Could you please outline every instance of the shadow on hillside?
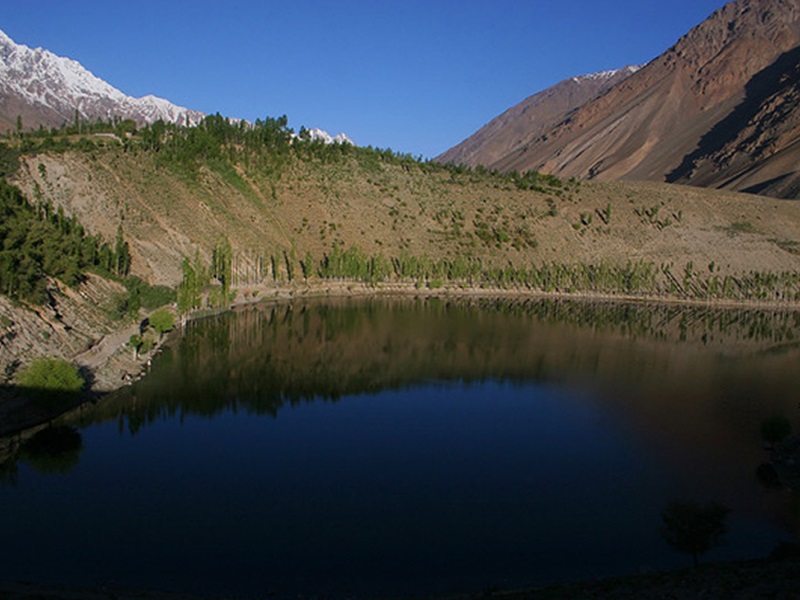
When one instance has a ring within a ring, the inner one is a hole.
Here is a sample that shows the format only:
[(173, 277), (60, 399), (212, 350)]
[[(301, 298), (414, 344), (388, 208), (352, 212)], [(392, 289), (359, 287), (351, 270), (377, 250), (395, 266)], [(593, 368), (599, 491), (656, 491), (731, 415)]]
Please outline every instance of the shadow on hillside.
[(738, 135), (759, 112), (764, 102), (779, 89), (785, 89), (800, 84), (800, 69), (796, 68), (800, 61), (800, 46), (781, 55), (775, 62), (752, 77), (745, 87), (745, 98), (729, 115), (720, 121), (702, 137), (696, 149), (684, 157), (680, 165), (666, 176), (666, 182), (673, 183), (683, 180), (690, 180), (697, 162), (714, 154), (736, 139)]
[(792, 199), (800, 197), (800, 171), (793, 171), (740, 190), (746, 193), (771, 195), (768, 191), (779, 189), (781, 197)]

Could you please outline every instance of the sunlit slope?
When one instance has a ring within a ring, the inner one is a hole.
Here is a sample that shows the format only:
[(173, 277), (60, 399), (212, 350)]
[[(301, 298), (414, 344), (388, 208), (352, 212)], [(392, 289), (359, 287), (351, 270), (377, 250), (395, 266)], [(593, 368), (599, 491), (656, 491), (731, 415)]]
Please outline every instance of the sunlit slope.
[(711, 268), (733, 274), (756, 270), (777, 272), (800, 269), (800, 203), (657, 183), (557, 181), (550, 177), (521, 185), (510, 178), (478, 171), (453, 170), (419, 162), (382, 160), (378, 154), (356, 157), (346, 155), (322, 160), (289, 155), (278, 165), (268, 161), (200, 163), (189, 169), (160, 165), (155, 154), (108, 147), (85, 151), (26, 155), (15, 180), (31, 201), (50, 200), (70, 215), (75, 214), (90, 231), (112, 240), (120, 224), (133, 256), (132, 271), (154, 283), (179, 284), (182, 261), (198, 252), (207, 261), (214, 245), (226, 239), (242, 266), (275, 255), (283, 261), (321, 260), (336, 244), (391, 259), (404, 255), (478, 259), (485, 265), (605, 262), (624, 265), (628, 261), (648, 261), (657, 265), (671, 263), (679, 270), (690, 261), (696, 270)]

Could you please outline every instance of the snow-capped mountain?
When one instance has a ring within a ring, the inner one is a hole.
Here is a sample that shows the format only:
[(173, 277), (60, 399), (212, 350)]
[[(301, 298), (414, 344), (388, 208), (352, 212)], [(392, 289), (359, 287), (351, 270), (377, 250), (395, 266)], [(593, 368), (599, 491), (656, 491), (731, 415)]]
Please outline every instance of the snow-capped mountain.
[[(75, 60), (58, 56), (42, 48), (33, 49), (15, 42), (0, 29), (0, 130), (16, 128), (18, 116), (22, 119), (23, 128), (56, 127), (74, 121), (76, 109), (83, 120), (92, 120), (116, 117), (135, 120), (139, 125), (160, 120), (182, 124), (195, 125), (205, 117), (205, 113), (176, 105), (165, 99), (150, 95), (139, 98), (130, 96), (97, 77)], [(311, 139), (320, 139), (328, 143), (354, 143), (343, 133), (333, 136), (320, 129), (309, 129)]]
[(328, 132), (317, 128), (313, 128), (308, 130), (309, 135), (311, 140), (322, 140), (325, 144), (340, 143), (347, 143), (353, 145), (355, 145), (351, 139), (344, 133), (340, 133), (335, 136), (331, 136)]
[(571, 80), (576, 83), (599, 81), (619, 80), (631, 75), (641, 69), (641, 65), (629, 65), (620, 69), (609, 70), (572, 77)]
[(164, 99), (149, 95), (139, 98), (129, 96), (94, 75), (79, 63), (69, 58), (61, 57), (41, 48), (32, 49), (24, 45), (17, 44), (0, 30), (0, 114), (7, 127), (15, 124), (17, 115), (21, 116), (25, 129), (40, 126), (59, 126), (74, 119), (76, 109), (82, 118), (92, 120), (99, 118), (106, 119), (111, 117), (130, 118), (141, 124), (153, 122), (159, 119), (167, 121), (194, 124), (203, 118), (203, 113), (178, 106)]

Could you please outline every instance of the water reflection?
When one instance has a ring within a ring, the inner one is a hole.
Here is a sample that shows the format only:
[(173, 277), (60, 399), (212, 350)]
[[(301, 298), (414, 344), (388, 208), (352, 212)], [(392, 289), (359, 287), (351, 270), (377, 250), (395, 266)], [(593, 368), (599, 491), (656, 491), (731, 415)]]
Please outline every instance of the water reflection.
[[(696, 307), (596, 304), (553, 301), (512, 301), (490, 300), (456, 303), (396, 300), (392, 301), (310, 303), (251, 308), (190, 324), (184, 336), (155, 362), (151, 376), (100, 406), (95, 418), (124, 417), (132, 431), (161, 414), (187, 413), (213, 416), (230, 407), (274, 416), (282, 405), (322, 398), (330, 401), (348, 395), (398, 389), (429, 380), (483, 381), (488, 379), (580, 382), (594, 380), (615, 388), (638, 389), (637, 404), (646, 396), (646, 405), (668, 402), (673, 408), (690, 398), (711, 399), (713, 404), (736, 405), (735, 413), (719, 406), (723, 419), (743, 418), (748, 429), (760, 396), (784, 396), (781, 413), (796, 409), (793, 368), (800, 351), (800, 313), (745, 310), (722, 311)], [(747, 367), (758, 360), (758, 377)]]
[[(731, 508), (730, 547), (713, 558), (763, 556), (780, 536), (798, 534), (800, 507), (794, 495), (761, 486), (755, 474), (768, 457), (762, 446), (761, 423), (778, 413), (798, 425), (800, 322), (797, 313), (614, 304), (483, 300), (456, 302), (409, 300), (311, 302), (249, 308), (189, 324), (181, 338), (158, 355), (147, 378), (65, 419), (62, 424), (81, 429), (83, 440), (68, 453), (79, 492), (87, 521), (125, 532), (125, 548), (112, 547), (102, 531), (90, 549), (104, 560), (149, 557), (151, 585), (191, 581), (205, 591), (237, 592), (229, 581), (243, 581), (268, 568), (270, 580), (250, 579), (246, 593), (264, 592), (280, 578), (289, 592), (311, 589), (303, 579), (312, 564), (321, 581), (350, 581), (369, 573), (381, 593), (403, 579), (413, 591), (450, 591), (455, 580), (472, 591), (487, 583), (526, 584), (668, 566), (670, 558), (658, 532), (660, 511), (673, 499), (718, 500)], [(50, 485), (34, 480), (29, 457), (0, 477), (17, 482), (22, 513)], [(27, 534), (17, 522), (5, 524), (9, 536)], [(12, 556), (4, 563), (25, 565), (25, 557)], [(52, 516), (67, 523), (74, 513)]]
[(47, 427), (40, 430), (22, 443), (20, 450), (20, 459), (27, 463), (37, 471), (44, 474), (62, 474), (68, 472), (78, 464), (82, 447), (82, 437), (79, 431), (72, 427), (62, 425)]
[[(742, 481), (755, 481), (757, 466), (766, 460), (759, 431), (764, 419), (775, 414), (787, 415), (797, 424), (800, 381), (800, 314), (796, 312), (611, 303), (485, 299), (476, 301), (392, 300), (313, 302), (250, 308), (192, 323), (181, 339), (158, 358), (149, 377), (82, 415), (83, 423), (116, 419), (121, 430), (135, 433), (148, 423), (176, 416), (199, 415), (208, 417), (229, 410), (276, 416), (282, 406), (316, 400), (335, 401), (344, 396), (403, 389), (429, 381), (531, 381), (591, 389), (603, 397), (604, 408), (630, 424), (648, 446), (677, 471), (695, 473), (712, 497), (731, 495)], [(750, 511), (761, 512), (763, 503), (786, 504), (749, 489), (739, 495)], [(800, 518), (795, 509), (772, 512), (782, 528), (800, 532)]]

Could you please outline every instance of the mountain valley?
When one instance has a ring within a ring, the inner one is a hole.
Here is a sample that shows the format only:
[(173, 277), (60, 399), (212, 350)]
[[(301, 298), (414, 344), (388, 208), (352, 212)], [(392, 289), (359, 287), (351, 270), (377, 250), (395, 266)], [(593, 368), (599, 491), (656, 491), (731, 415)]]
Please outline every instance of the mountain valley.
[[(3, 340), (0, 361), (10, 382), (19, 367), (40, 354), (74, 358), (111, 332), (126, 328), (148, 310), (137, 311), (140, 285), (171, 289), (180, 312), (284, 295), (351, 292), (560, 294), (626, 299), (795, 305), (800, 269), (800, 206), (788, 199), (795, 195), (798, 0), (739, 1), (726, 5), (650, 64), (568, 79), (507, 111), (435, 162), (353, 144), (343, 133), (335, 137), (319, 129), (290, 130), (284, 117), (247, 122), (185, 109), (153, 97), (131, 99), (69, 59), (19, 45), (0, 34), (0, 122), (5, 128), (0, 170), (45, 221), (96, 238), (107, 254), (75, 282), (41, 263), (35, 276), (48, 291), (45, 306), (16, 290), (21, 243), (14, 236), (28, 236), (26, 244), (43, 244), (34, 233), (7, 232)], [(123, 249), (126, 269), (108, 270), (110, 248)], [(706, 189), (702, 186), (759, 192), (777, 199)]]

